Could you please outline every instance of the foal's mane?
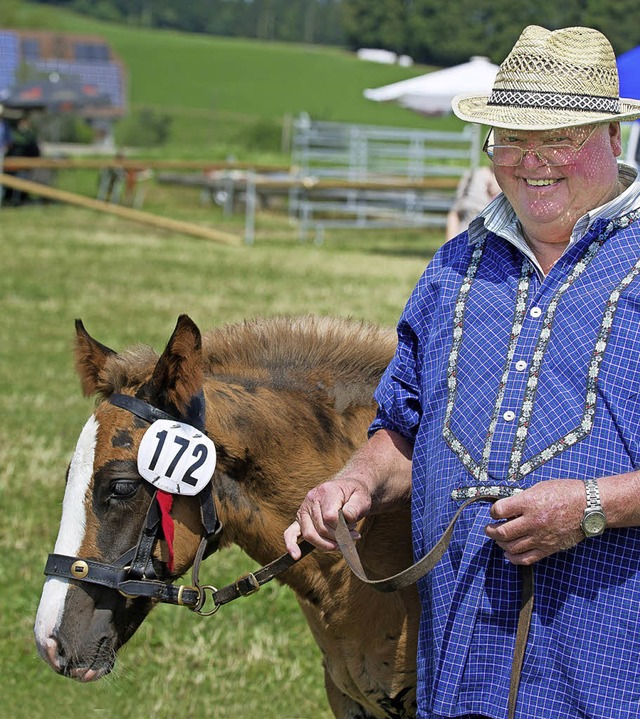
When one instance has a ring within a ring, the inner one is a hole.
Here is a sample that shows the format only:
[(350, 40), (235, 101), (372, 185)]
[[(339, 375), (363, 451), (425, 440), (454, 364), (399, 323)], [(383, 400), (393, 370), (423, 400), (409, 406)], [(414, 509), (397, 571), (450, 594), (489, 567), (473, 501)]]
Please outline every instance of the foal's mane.
[[(210, 377), (242, 379), (252, 384), (269, 386), (304, 385), (314, 382), (339, 386), (355, 382), (375, 386), (394, 352), (396, 341), (395, 331), (359, 321), (307, 315), (309, 316), (260, 318), (221, 326), (208, 331), (202, 336), (206, 375)], [(128, 386), (133, 386), (148, 379), (159, 356), (153, 349), (145, 345), (138, 345), (130, 348), (114, 357), (105, 369), (105, 378), (117, 391)]]
[(203, 348), (206, 361), (206, 371), (215, 374), (224, 374), (242, 367), (263, 369), (280, 374), (307, 372), (322, 368), (330, 373), (338, 380), (347, 380), (357, 374), (360, 379), (369, 372), (377, 377), (390, 360), (395, 348), (395, 332), (362, 322), (332, 317), (302, 316), (263, 318), (225, 326), (211, 331), (203, 337)]

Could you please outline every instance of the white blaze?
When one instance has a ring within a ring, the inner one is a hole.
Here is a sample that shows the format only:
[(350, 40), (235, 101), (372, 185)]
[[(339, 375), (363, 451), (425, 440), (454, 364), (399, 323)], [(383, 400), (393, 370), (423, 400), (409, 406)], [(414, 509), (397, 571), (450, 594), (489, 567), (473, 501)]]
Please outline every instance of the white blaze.
[[(54, 553), (76, 557), (84, 537), (86, 524), (85, 507), (85, 499), (93, 472), (98, 426), (98, 422), (92, 415), (85, 425), (79, 437), (69, 470), (67, 484), (64, 496), (61, 522)], [(45, 582), (35, 622), (34, 630), (39, 651), (45, 659), (52, 640), (49, 639), (60, 622), (69, 585), (69, 580), (49, 576)]]

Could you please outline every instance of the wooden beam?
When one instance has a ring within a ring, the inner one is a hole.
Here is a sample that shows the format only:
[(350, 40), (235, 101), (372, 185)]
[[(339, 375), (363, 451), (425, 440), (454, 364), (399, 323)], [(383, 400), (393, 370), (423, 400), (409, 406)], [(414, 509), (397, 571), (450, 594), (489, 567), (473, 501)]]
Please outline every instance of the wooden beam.
[(459, 183), (460, 177), (436, 176), (419, 179), (401, 178), (362, 180), (320, 179), (313, 177), (305, 177), (273, 178), (256, 175), (226, 178), (222, 176), (215, 178), (209, 178), (203, 175), (185, 175), (170, 173), (162, 173), (157, 176), (157, 181), (161, 184), (172, 184), (208, 188), (213, 188), (223, 187), (226, 181), (232, 183), (235, 188), (243, 188), (252, 183), (257, 189), (272, 190), (285, 190), (298, 188), (309, 192), (336, 189), (373, 190), (455, 190)]
[(213, 162), (209, 161), (181, 160), (106, 158), (63, 158), (41, 157), (21, 157), (5, 156), (2, 165), (4, 169), (12, 171), (26, 169), (46, 168), (51, 169), (99, 169), (112, 168), (136, 170), (152, 169), (208, 171), (219, 170), (251, 170), (257, 172), (289, 172), (289, 168), (281, 165), (259, 165), (248, 163)]
[[(205, 172), (220, 171), (246, 170), (257, 174), (253, 181), (258, 186), (284, 189), (298, 187), (317, 190), (343, 188), (364, 189), (455, 189), (459, 183), (460, 177), (453, 174), (449, 176), (431, 176), (420, 179), (402, 178), (384, 178), (365, 180), (322, 179), (314, 177), (299, 177), (287, 167), (274, 165), (258, 165), (247, 163), (236, 163), (177, 160), (103, 159), (76, 158), (62, 159), (41, 157), (37, 158), (17, 157), (4, 157), (4, 170), (13, 171), (38, 168), (55, 169), (106, 169), (110, 168), (140, 171), (147, 169), (162, 170), (188, 170)], [(201, 176), (188, 178), (186, 182), (175, 176), (158, 177), (159, 182), (208, 186), (213, 182), (201, 174)], [(260, 173), (271, 173), (278, 172), (289, 174), (290, 178), (280, 178), (260, 177)]]
[[(312, 177), (300, 179), (299, 184), (308, 191), (334, 189), (391, 190), (407, 190), (456, 189), (460, 180), (459, 177), (433, 176), (415, 180), (408, 178), (361, 180), (318, 179)], [(264, 186), (277, 185), (278, 180), (272, 181), (267, 177), (265, 180), (255, 182), (258, 187)]]
[(0, 184), (21, 191), (89, 209), (115, 215), (122, 218), (160, 229), (171, 231), (230, 245), (238, 245), (242, 243), (239, 236), (190, 223), (160, 216), (130, 208), (112, 204), (31, 181), (0, 173)]

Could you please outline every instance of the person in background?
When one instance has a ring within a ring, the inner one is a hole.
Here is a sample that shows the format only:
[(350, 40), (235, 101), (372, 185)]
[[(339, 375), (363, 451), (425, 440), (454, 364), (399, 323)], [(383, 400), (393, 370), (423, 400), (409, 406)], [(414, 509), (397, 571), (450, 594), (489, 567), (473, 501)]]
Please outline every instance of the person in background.
[(5, 156), (10, 140), (10, 129), (7, 120), (6, 120), (4, 107), (0, 104), (0, 156)]
[[(448, 550), (432, 572), (418, 582), (422, 609), (417, 658), (419, 719), (463, 718), (637, 719), (640, 715), (640, 288), (640, 182), (634, 169), (617, 163), (622, 150), (620, 122), (640, 117), (640, 101), (620, 98), (615, 54), (608, 40), (596, 29), (573, 27), (553, 31), (529, 25), (501, 65), (490, 95), (454, 97), (453, 109), (458, 118), (493, 128), (484, 148), (502, 191), (466, 230), (440, 248), (418, 282), (398, 323), (398, 348), (375, 393), (378, 409), (368, 440), (338, 475), (309, 492), (284, 537), (289, 554), (297, 558), (300, 536), (324, 550), (334, 550), (338, 511), (342, 509), (352, 533), (361, 518), (412, 501), (412, 530), (415, 558), (425, 556), (466, 498), (489, 495), (500, 499), (466, 506), (454, 528)], [(533, 571), (534, 602), (515, 707), (510, 707), (510, 678), (521, 599), (521, 574)]]
[[(11, 135), (10, 116), (14, 115), (15, 111), (9, 110), (4, 106), (0, 104), (0, 163), (2, 166), (2, 170), (4, 173), (4, 158), (7, 153), (11, 139)], [(0, 205), (6, 201), (7, 195), (12, 191), (0, 184)]]
[[(20, 117), (10, 131), (10, 137), (6, 152), (6, 157), (39, 157), (41, 153), (32, 119), (27, 115)], [(6, 188), (5, 193), (5, 203), (12, 206), (19, 206), (29, 201), (29, 194), (21, 190)], [(31, 170), (21, 170), (14, 173), (8, 173), (24, 179), (30, 179), (32, 172)]]
[(465, 171), (459, 183), (453, 204), (447, 215), (446, 235), (447, 239), (451, 239), (466, 229), (479, 212), (487, 206), (500, 192), (500, 188), (496, 181), (492, 167), (481, 166)]

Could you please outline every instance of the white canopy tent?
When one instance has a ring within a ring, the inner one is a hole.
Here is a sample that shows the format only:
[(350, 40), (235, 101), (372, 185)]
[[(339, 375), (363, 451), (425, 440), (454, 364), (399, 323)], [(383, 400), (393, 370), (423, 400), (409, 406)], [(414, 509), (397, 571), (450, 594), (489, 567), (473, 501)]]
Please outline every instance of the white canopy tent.
[(488, 58), (481, 56), (474, 56), (468, 62), (452, 67), (374, 89), (365, 89), (364, 94), (365, 98), (378, 102), (393, 101), (402, 106), (424, 115), (435, 115), (448, 114), (451, 110), (451, 101), (454, 96), (465, 93), (490, 93), (499, 67), (490, 62)]

